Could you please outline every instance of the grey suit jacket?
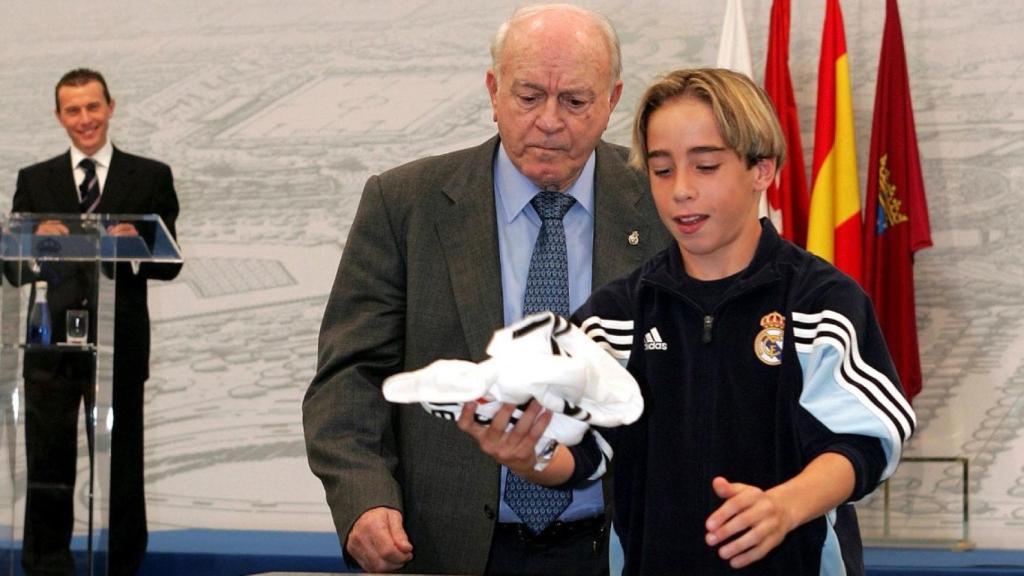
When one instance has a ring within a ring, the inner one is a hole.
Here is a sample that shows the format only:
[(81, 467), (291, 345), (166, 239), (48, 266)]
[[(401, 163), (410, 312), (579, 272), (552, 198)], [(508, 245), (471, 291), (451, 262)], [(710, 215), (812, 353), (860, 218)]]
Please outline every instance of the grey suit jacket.
[[(318, 368), (303, 403), (305, 437), (310, 468), (322, 480), (342, 547), (355, 520), (368, 509), (382, 505), (401, 510), (415, 552), (407, 570), (421, 572), (481, 573), (485, 568), (499, 503), (500, 467), (452, 422), (430, 416), (419, 405), (397, 406), (385, 402), (380, 390), (383, 379), (397, 372), (418, 369), (440, 358), (482, 360), (491, 334), (503, 325), (502, 293), (493, 184), (493, 161), (499, 141), (496, 137), (479, 146), (436, 157), (422, 159), (370, 178), (365, 186), (323, 318), (319, 340)], [(670, 238), (658, 221), (644, 178), (625, 165), (626, 149), (601, 142), (597, 149), (593, 273), (594, 288), (629, 272), (666, 245)], [(636, 230), (640, 243), (631, 246), (627, 238)]]

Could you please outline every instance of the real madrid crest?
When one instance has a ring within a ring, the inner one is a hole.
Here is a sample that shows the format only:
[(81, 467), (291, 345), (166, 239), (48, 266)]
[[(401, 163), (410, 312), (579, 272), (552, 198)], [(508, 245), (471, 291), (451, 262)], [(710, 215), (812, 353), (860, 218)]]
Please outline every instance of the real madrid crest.
[(756, 336), (754, 342), (754, 352), (758, 359), (766, 365), (776, 366), (781, 364), (785, 323), (785, 317), (776, 311), (762, 317), (760, 323), (763, 328)]

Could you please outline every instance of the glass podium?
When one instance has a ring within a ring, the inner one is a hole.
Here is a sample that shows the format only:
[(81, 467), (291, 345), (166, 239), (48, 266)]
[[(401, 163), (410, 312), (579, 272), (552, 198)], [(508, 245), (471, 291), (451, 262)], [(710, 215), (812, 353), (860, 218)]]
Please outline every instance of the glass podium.
[[(116, 277), (140, 272), (143, 267), (182, 264), (181, 251), (158, 215), (74, 214), (13, 214), (0, 222), (0, 255), (3, 271), (0, 293), (0, 574), (15, 574), (25, 532), (25, 507), (45, 513), (58, 511), (49, 522), (32, 522), (30, 529), (36, 539), (53, 537), (54, 526), (69, 506), (75, 510), (74, 533), (85, 537), (86, 574), (105, 575), (110, 499), (110, 434), (116, 417), (112, 403)], [(127, 230), (129, 235), (111, 234)]]

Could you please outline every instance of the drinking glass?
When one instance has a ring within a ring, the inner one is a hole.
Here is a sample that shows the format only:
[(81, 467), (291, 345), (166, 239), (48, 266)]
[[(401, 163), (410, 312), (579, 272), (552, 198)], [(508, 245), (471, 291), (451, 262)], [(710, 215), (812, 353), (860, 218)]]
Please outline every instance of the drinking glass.
[(87, 310), (68, 310), (66, 314), (66, 342), (69, 344), (83, 345), (87, 343), (88, 339), (89, 325), (89, 314)]

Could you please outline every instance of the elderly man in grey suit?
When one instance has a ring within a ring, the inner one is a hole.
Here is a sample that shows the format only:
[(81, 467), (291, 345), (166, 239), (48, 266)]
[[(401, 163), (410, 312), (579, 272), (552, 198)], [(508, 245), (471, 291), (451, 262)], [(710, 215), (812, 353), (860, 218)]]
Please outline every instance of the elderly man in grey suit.
[(372, 572), (401, 570), (438, 573), (607, 574), (607, 516), (600, 480), (570, 492), (556, 520), (539, 529), (526, 529), (519, 507), (513, 510), (504, 491), (512, 475), (484, 452), (478, 433), (463, 434), (454, 423), (430, 415), (418, 406), (390, 406), (381, 395), (382, 380), (393, 374), (420, 368), (438, 359), (482, 360), (493, 331), (522, 318), (531, 256), (543, 223), (532, 200), (543, 193), (572, 196), (563, 219), (570, 307), (580, 306), (592, 289), (632, 270), (667, 243), (642, 176), (626, 166), (627, 150), (600, 140), (622, 91), (619, 43), (613, 28), (603, 17), (575, 6), (552, 5), (521, 8), (498, 30), (491, 47), (493, 65), (485, 76), (499, 135), (478, 146), (416, 161), (370, 178), (364, 189), (322, 322), (317, 372), (302, 404), (309, 465), (323, 483), (345, 557)]

